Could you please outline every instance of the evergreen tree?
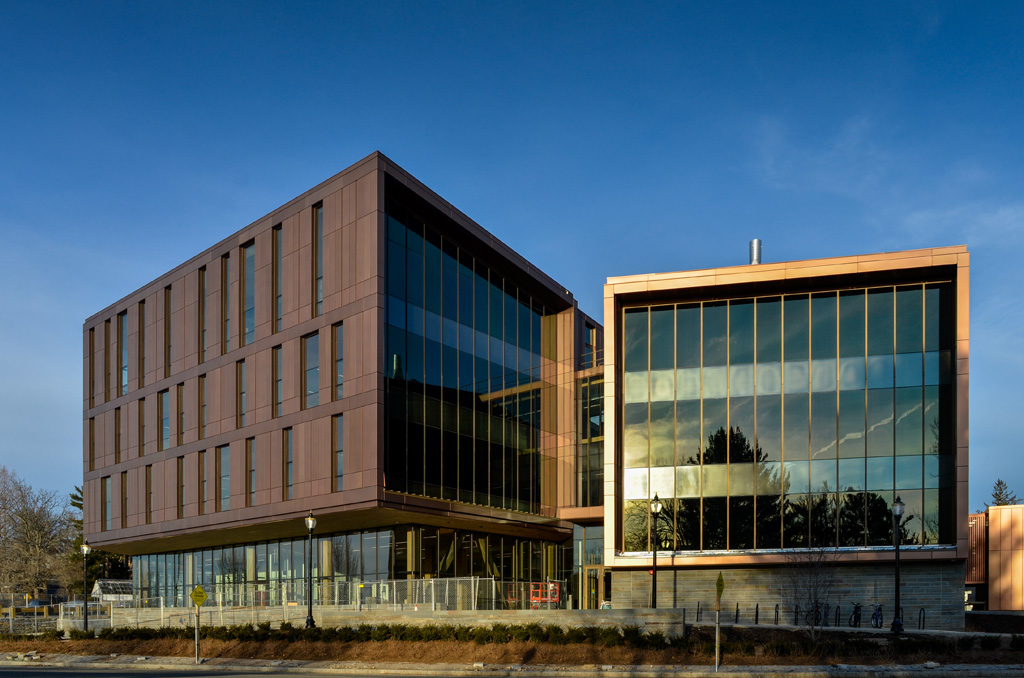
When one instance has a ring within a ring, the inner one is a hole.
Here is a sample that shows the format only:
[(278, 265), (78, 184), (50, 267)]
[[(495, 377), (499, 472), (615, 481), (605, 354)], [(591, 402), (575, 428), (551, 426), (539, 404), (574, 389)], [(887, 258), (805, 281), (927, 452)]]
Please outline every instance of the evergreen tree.
[(1014, 505), (1020, 503), (1015, 493), (1010, 491), (1006, 483), (1001, 479), (997, 479), (994, 485), (992, 493), (992, 503), (985, 506), (995, 506)]

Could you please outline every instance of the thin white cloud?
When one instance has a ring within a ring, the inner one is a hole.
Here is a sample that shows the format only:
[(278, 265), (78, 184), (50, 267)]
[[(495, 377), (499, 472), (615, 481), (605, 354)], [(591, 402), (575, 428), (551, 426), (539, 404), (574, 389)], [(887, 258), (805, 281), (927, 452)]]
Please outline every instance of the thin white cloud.
[(998, 247), (1021, 244), (1024, 240), (1024, 203), (992, 204), (985, 202), (975, 202), (950, 207), (918, 210), (910, 213), (903, 219), (903, 227), (913, 235), (935, 239), (950, 239), (965, 244), (971, 249), (993, 246)]

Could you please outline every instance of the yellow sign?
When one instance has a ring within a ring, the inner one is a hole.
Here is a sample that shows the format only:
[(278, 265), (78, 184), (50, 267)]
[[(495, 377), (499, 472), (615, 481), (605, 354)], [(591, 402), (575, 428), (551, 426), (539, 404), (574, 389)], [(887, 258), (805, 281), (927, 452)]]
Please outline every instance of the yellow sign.
[(194, 603), (197, 607), (201, 607), (208, 598), (207, 594), (201, 586), (197, 586), (192, 592), (189, 597)]

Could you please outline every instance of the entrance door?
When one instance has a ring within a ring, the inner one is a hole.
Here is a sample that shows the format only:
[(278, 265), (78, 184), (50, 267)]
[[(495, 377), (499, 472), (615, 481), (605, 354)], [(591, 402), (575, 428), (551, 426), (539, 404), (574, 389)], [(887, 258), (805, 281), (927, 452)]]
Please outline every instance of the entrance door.
[[(588, 565), (583, 567), (583, 609), (599, 609), (601, 605), (606, 599), (606, 580), (604, 566), (600, 565)], [(610, 587), (607, 592), (610, 595)]]

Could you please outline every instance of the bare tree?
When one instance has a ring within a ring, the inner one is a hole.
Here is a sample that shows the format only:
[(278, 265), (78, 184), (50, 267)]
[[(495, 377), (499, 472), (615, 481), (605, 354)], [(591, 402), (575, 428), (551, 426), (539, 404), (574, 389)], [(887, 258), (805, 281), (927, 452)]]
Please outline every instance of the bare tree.
[(73, 517), (67, 499), (53, 491), (34, 489), (5, 467), (0, 466), (0, 586), (12, 590), (16, 589), (36, 595), (47, 587), (61, 569), (66, 556), (70, 552), (74, 538)]
[(812, 641), (816, 642), (825, 623), (831, 598), (837, 578), (837, 567), (838, 553), (835, 548), (809, 548), (787, 554), (787, 564), (784, 571), (784, 578), (787, 588), (787, 593), (795, 610), (799, 611), (798, 625), (805, 627)]

